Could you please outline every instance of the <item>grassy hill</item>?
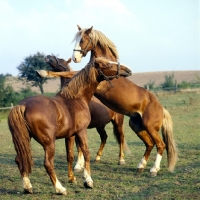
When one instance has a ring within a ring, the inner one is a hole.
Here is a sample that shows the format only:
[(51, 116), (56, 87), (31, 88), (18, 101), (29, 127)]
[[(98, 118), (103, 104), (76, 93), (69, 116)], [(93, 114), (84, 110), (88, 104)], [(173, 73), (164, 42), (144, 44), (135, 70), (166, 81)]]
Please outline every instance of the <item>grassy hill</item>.
[[(133, 75), (129, 77), (129, 79), (138, 85), (143, 87), (146, 84), (150, 82), (154, 82), (154, 86), (158, 86), (165, 81), (165, 76), (173, 74), (174, 76), (174, 80), (178, 81), (177, 82), (177, 83), (181, 83), (183, 81), (192, 82), (194, 82), (198, 79), (197, 78), (196, 76), (200, 77), (200, 70), (196, 71), (175, 71), (155, 72), (135, 73), (133, 73)], [(49, 79), (47, 83), (45, 84), (44, 85), (44, 91), (53, 93), (58, 91), (60, 87), (60, 79), (58, 78), (54, 78), (56, 79)], [(7, 77), (6, 85), (7, 84), (11, 84), (15, 91), (19, 91), (21, 88), (25, 88), (27, 86), (21, 81), (19, 81), (17, 77)], [(31, 89), (36, 92), (40, 93), (39, 88), (35, 87), (32, 87)]]

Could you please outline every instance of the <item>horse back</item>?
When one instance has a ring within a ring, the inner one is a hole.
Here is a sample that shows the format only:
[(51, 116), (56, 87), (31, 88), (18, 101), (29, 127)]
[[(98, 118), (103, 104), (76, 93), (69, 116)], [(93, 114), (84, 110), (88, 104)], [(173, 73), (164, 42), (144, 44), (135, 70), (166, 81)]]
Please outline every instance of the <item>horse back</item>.
[[(80, 123), (81, 121), (80, 117), (86, 117), (82, 112), (84, 108), (87, 112), (88, 108), (82, 104), (76, 102), (76, 100), (60, 98), (51, 98), (40, 95), (38, 96), (28, 97), (20, 102), (19, 104), (25, 106), (24, 116), (28, 124), (31, 136), (38, 139), (39, 141), (42, 135), (49, 135), (49, 137), (60, 138), (71, 137), (73, 134), (89, 124), (89, 121), (84, 123)], [(88, 118), (88, 114), (87, 115)]]

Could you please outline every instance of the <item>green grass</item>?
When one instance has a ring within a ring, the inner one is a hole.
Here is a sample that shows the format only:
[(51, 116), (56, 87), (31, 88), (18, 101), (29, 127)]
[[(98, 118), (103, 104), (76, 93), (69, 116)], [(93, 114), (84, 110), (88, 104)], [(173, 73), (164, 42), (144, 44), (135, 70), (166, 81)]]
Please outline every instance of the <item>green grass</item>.
[(171, 93), (159, 93), (157, 96), (163, 106), (168, 109), (172, 117), (174, 126), (174, 137), (178, 145), (179, 151), (179, 158), (174, 172), (170, 173), (167, 169), (166, 151), (161, 162), (161, 169), (156, 177), (150, 177), (149, 171), (153, 164), (156, 154), (156, 147), (153, 150), (144, 173), (138, 174), (136, 170), (138, 164), (143, 155), (145, 148), (144, 144), (128, 126), (128, 117), (125, 117), (125, 137), (132, 154), (125, 153), (126, 165), (122, 166), (117, 165), (119, 148), (112, 133), (112, 128), (111, 124), (107, 125), (106, 129), (109, 136), (100, 163), (93, 162), (100, 143), (100, 139), (95, 129), (88, 130), (89, 143), (89, 147), (91, 155), (91, 169), (94, 185), (94, 189), (85, 189), (83, 185), (83, 173), (76, 173), (77, 185), (72, 185), (67, 182), (67, 165), (65, 153), (64, 140), (57, 140), (56, 144), (55, 167), (57, 175), (63, 186), (67, 187), (68, 196), (64, 196), (56, 195), (50, 180), (43, 166), (43, 161), (44, 155), (43, 148), (33, 140), (32, 145), (34, 164), (33, 171), (30, 177), (33, 186), (34, 194), (30, 195), (23, 194), (22, 181), (16, 165), (14, 161), (15, 157), (15, 153), (10, 133), (7, 126), (7, 112), (0, 113), (0, 147), (1, 151), (0, 158), (0, 199), (86, 199), (96, 200), (105, 199), (196, 199), (200, 199), (200, 119), (200, 94), (194, 93), (179, 93), (175, 94)]

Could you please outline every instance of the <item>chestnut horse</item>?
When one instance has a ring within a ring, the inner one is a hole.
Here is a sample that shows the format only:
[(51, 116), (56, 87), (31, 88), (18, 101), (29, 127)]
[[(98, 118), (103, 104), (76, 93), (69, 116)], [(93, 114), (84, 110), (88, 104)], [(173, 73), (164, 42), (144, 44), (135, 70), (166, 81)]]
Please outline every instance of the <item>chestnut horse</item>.
[[(119, 157), (118, 164), (123, 165), (121, 164), (125, 164), (123, 148), (124, 149), (128, 150), (128, 147), (124, 139), (124, 126), (123, 128), (124, 115), (115, 112), (103, 104), (94, 95), (89, 103), (89, 108), (91, 116), (91, 121), (88, 127), (88, 129), (96, 128), (96, 129), (100, 136), (101, 142), (97, 155), (95, 159), (96, 162), (100, 161), (103, 150), (106, 143), (107, 137), (108, 137), (106, 132), (105, 127), (109, 122), (112, 122), (113, 126), (113, 131), (115, 138), (116, 138), (119, 145)], [(51, 55), (47, 55), (45, 58), (46, 63), (48, 63), (53, 70), (53, 71), (58, 72), (67, 71), (71, 71), (69, 64), (71, 62), (71, 58), (67, 60), (61, 59)], [(81, 171), (84, 167), (84, 161), (82, 152), (79, 146), (76, 141), (76, 143), (78, 152), (78, 159), (74, 168), (75, 171)], [(71, 79), (62, 77), (60, 78), (61, 84), (61, 89), (65, 84), (65, 83), (69, 81)]]
[[(177, 149), (176, 144), (173, 138), (173, 130), (171, 117), (168, 111), (164, 108), (162, 106), (154, 95), (150, 91), (138, 86), (125, 77), (111, 80), (113, 86), (112, 88), (108, 82), (104, 81), (99, 84), (94, 95), (112, 110), (121, 113), (130, 117), (129, 125), (132, 129), (144, 143), (146, 147), (146, 149), (143, 157), (138, 165), (138, 171), (140, 172), (144, 170), (153, 147), (156, 145), (157, 151), (157, 155), (153, 166), (150, 170), (151, 176), (156, 176), (158, 171), (160, 170), (160, 165), (163, 153), (166, 147), (167, 153), (168, 167), (169, 171), (173, 171), (177, 161)], [(93, 27), (86, 29), (82, 29), (78, 25), (78, 31), (75, 36), (74, 40), (75, 42), (75, 46), (72, 57), (74, 62), (78, 63), (91, 50), (91, 57), (105, 57), (116, 62), (118, 59), (118, 52), (116, 47), (112, 41), (99, 31), (93, 29)], [(159, 129), (162, 129), (163, 141), (159, 134)]]
[(103, 58), (99, 58), (92, 61), (73, 77), (70, 82), (66, 85), (52, 98), (46, 97), (41, 95), (25, 98), (16, 106), (10, 111), (8, 118), (8, 123), (15, 149), (17, 154), (15, 160), (17, 164), (23, 180), (23, 186), (25, 193), (32, 193), (32, 185), (29, 178), (32, 167), (32, 161), (30, 141), (33, 138), (42, 145), (45, 154), (44, 163), (44, 167), (49, 175), (57, 194), (66, 194), (66, 188), (62, 186), (56, 175), (54, 168), (55, 140), (58, 139), (65, 138), (68, 167), (68, 178), (69, 182), (73, 182), (76, 180), (73, 173), (72, 167), (74, 155), (74, 136), (78, 137), (79, 144), (84, 156), (85, 161), (84, 172), (84, 183), (85, 187), (93, 188), (93, 182), (90, 171), (90, 156), (87, 139), (87, 128), (90, 122), (90, 114), (88, 105), (99, 83), (104, 80), (104, 76), (109, 76), (110, 79), (120, 76), (128, 76), (132, 73), (127, 67), (114, 62), (111, 62)]

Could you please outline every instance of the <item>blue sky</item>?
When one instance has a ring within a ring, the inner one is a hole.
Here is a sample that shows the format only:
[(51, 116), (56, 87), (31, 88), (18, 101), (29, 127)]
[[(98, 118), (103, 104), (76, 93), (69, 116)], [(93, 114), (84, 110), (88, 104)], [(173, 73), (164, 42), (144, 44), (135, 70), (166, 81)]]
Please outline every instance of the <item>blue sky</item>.
[[(131, 68), (133, 73), (141, 72), (162, 71), (200, 70), (200, 0), (94, 0), (37, 0), (31, 1), (17, 0), (0, 0), (0, 61), (0, 74), (4, 74), (9, 73), (16, 76), (19, 73), (17, 67), (25, 58), (38, 52), (44, 53), (45, 55), (54, 54), (61, 58), (67, 59), (72, 56), (74, 45), (72, 41), (77, 31), (77, 23), (83, 28), (87, 28), (91, 27), (102, 32), (114, 42), (118, 49), (120, 58), (120, 62), (126, 64)], [(81, 69), (89, 60), (89, 53), (79, 64), (71, 63), (71, 67), (75, 70)]]

